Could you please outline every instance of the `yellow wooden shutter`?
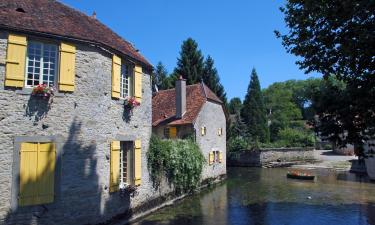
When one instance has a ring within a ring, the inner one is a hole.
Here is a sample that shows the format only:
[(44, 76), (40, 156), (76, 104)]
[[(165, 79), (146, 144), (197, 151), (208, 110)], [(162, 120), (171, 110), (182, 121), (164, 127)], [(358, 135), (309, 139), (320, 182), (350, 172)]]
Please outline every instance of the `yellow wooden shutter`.
[(172, 138), (173, 139), (177, 137), (177, 128), (175, 127), (170, 127), (169, 130), (169, 138)]
[(223, 159), (222, 152), (220, 151), (218, 152), (219, 156), (219, 163), (222, 163)]
[(54, 182), (56, 158), (56, 151), (54, 143), (21, 143), (20, 160), (20, 181), (19, 204), (21, 206), (43, 204), (54, 202)]
[(134, 96), (137, 100), (137, 101), (141, 102), (142, 100), (142, 79), (143, 75), (142, 71), (142, 67), (139, 66), (135, 66), (134, 71)]
[(109, 191), (112, 192), (118, 191), (119, 187), (120, 177), (120, 152), (121, 150), (120, 141), (113, 141), (111, 142), (110, 157), (110, 186)]
[(60, 66), (59, 81), (59, 91), (62, 91), (73, 92), (75, 87), (75, 58), (76, 48), (74, 45), (66, 43), (61, 43), (60, 48), (60, 61), (59, 68)]
[(120, 98), (120, 87), (121, 69), (121, 58), (115, 55), (113, 55), (112, 64), (112, 98)]
[(142, 169), (142, 162), (141, 140), (135, 140), (134, 145), (134, 185), (141, 185)]
[(24, 87), (25, 72), (26, 56), (27, 47), (27, 43), (26, 36), (11, 34), (9, 34), (7, 52), (6, 65), (5, 86), (14, 87)]
[(38, 143), (38, 170), (39, 196), (39, 200), (40, 204), (45, 203), (49, 203), (53, 202), (54, 198), (54, 182), (55, 172), (56, 154), (55, 143)]
[(214, 161), (214, 153), (212, 150), (209, 154), (209, 165), (212, 165)]

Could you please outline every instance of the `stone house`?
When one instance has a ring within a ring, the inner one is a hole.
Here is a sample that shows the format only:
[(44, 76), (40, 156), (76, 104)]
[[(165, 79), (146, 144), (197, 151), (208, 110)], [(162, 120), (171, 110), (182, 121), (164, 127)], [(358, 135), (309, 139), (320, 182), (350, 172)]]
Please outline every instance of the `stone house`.
[[(133, 46), (97, 20), (53, 0), (3, 0), (0, 4), (0, 175), (0, 224), (94, 224), (109, 221), (115, 217), (119, 219), (128, 219), (138, 212), (142, 212), (158, 205), (162, 196), (171, 191), (167, 188), (156, 191), (149, 180), (146, 155), (152, 130), (152, 100), (150, 77), (153, 67)], [(56, 86), (53, 97), (34, 95), (35, 86), (41, 84)], [(135, 98), (141, 105), (132, 110), (126, 109), (124, 105), (128, 97)], [(131, 193), (123, 189), (129, 185), (136, 186), (136, 192)]]
[(176, 89), (161, 90), (155, 93), (152, 99), (152, 130), (154, 134), (162, 138), (194, 138), (206, 158), (207, 163), (204, 167), (202, 177), (203, 181), (209, 178), (217, 178), (226, 175), (226, 116), (222, 101), (202, 82), (194, 85), (186, 85), (186, 80), (180, 78), (176, 83)]

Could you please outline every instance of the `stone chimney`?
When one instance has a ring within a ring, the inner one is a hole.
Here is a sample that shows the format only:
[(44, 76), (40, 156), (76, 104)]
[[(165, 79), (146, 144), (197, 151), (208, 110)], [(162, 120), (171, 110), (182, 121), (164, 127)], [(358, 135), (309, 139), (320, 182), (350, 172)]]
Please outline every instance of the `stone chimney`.
[(177, 118), (181, 119), (185, 113), (186, 111), (186, 81), (181, 75), (180, 77), (176, 82), (175, 88), (176, 94), (175, 92), (176, 98), (176, 118)]
[(97, 15), (95, 11), (93, 11), (91, 18), (96, 19), (96, 15)]

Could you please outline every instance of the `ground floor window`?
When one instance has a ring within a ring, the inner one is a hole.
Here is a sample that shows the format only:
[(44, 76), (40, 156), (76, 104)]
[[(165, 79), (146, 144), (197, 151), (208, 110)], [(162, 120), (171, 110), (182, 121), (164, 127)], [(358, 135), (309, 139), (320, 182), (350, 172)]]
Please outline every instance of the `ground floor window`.
[(39, 142), (25, 142), (20, 144), (20, 153), (19, 188), (18, 203), (20, 206), (35, 205), (51, 203), (54, 201), (54, 180), (55, 176), (56, 154), (56, 148), (54, 143), (48, 142), (41, 143)]
[(127, 142), (121, 142), (120, 159), (120, 188), (122, 188), (126, 186), (127, 185), (131, 185), (133, 184), (134, 170), (134, 144), (135, 143), (126, 141)]

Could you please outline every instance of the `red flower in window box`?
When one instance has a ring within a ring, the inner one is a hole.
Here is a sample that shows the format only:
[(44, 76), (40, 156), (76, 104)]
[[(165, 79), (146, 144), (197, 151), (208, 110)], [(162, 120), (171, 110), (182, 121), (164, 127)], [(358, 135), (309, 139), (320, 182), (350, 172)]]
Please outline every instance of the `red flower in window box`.
[(54, 88), (45, 84), (40, 84), (34, 87), (33, 86), (32, 95), (34, 96), (46, 98), (49, 98), (54, 95)]
[(140, 102), (137, 101), (135, 97), (126, 97), (124, 103), (125, 108), (132, 110), (134, 108), (138, 106), (140, 106)]

